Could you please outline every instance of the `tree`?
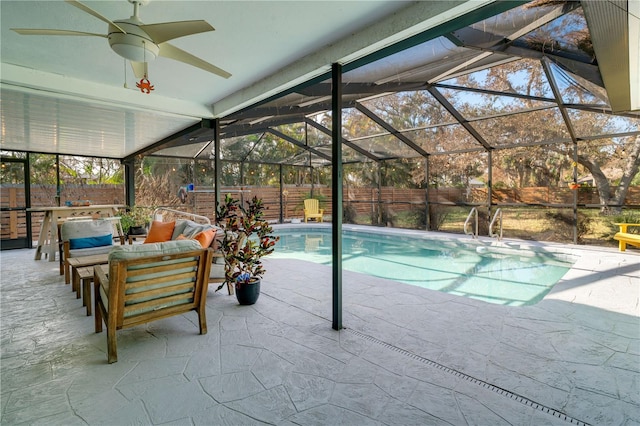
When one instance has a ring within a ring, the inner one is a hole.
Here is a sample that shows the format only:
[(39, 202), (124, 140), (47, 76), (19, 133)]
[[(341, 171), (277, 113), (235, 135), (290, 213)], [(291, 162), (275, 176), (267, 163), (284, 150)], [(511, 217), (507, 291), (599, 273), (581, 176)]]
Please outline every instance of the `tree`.
[[(640, 131), (640, 118), (613, 116), (607, 114), (567, 109), (571, 125), (579, 141), (577, 163), (593, 176), (603, 212), (608, 209), (607, 205), (623, 205), (631, 181), (639, 172), (640, 135), (615, 138), (609, 135)], [(535, 185), (561, 186), (567, 180), (572, 180), (573, 144), (560, 142), (519, 148), (509, 148), (496, 157), (500, 160), (493, 164), (503, 175), (510, 176), (516, 186)], [(499, 120), (479, 120), (472, 123), (483, 135), (492, 135), (486, 138), (491, 145), (498, 144), (500, 135), (507, 135), (512, 143), (528, 143), (569, 139), (569, 134), (562, 116), (557, 111), (557, 107), (539, 112), (527, 112), (520, 117), (516, 115)], [(546, 97), (551, 96), (542, 67), (533, 60), (520, 60), (457, 79), (456, 83), (472, 87), (506, 91)], [(526, 99), (510, 102), (506, 105), (494, 96), (482, 96), (472, 104), (464, 103), (456, 106), (466, 115), (478, 117), (491, 115), (499, 111), (531, 108), (539, 106), (539, 102)], [(556, 79), (566, 82), (561, 88), (560, 95), (564, 101), (588, 105), (598, 101), (603, 95), (589, 92), (587, 84), (581, 84), (577, 77), (551, 63), (550, 68)], [(620, 175), (618, 187), (612, 191), (612, 183), (616, 178), (611, 174), (617, 170)]]
[(612, 191), (609, 180), (600, 165), (597, 158), (583, 154), (578, 154), (578, 162), (590, 171), (598, 189), (598, 193), (602, 212), (611, 211), (617, 213), (621, 212), (621, 207), (624, 203), (629, 187), (633, 179), (636, 178), (640, 164), (640, 135), (633, 137), (633, 142), (624, 148), (626, 158), (623, 161), (622, 176), (616, 189)]

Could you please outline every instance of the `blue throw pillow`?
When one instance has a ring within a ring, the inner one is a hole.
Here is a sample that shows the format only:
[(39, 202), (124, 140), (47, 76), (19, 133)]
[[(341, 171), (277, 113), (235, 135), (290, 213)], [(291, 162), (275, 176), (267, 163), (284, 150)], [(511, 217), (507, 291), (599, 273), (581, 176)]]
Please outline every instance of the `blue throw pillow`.
[(106, 234), (108, 235), (93, 237), (77, 238), (69, 240), (70, 244), (70, 249), (80, 249), (98, 247), (112, 245), (112, 241), (113, 239), (112, 234)]

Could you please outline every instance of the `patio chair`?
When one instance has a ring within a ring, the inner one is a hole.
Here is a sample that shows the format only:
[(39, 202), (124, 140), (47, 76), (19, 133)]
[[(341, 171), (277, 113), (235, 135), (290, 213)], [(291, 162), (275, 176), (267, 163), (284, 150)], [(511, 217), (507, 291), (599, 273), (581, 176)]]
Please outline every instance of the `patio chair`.
[(103, 320), (107, 330), (107, 349), (108, 363), (117, 362), (117, 346), (116, 331), (195, 310), (198, 315), (200, 334), (207, 334), (206, 311), (206, 300), (210, 267), (212, 260), (213, 249), (207, 248), (203, 249), (199, 242), (194, 240), (179, 240), (160, 243), (115, 247), (109, 254), (108, 276), (101, 268), (94, 268), (95, 320), (95, 333), (102, 332)]
[(119, 219), (115, 218), (98, 219), (94, 220), (70, 220), (66, 221), (60, 225), (60, 240), (62, 245), (62, 249), (60, 259), (63, 264), (60, 273), (65, 275), (65, 284), (71, 283), (70, 266), (67, 259), (74, 257), (103, 254), (107, 254), (114, 246), (113, 242), (114, 236), (119, 239), (121, 246), (126, 242), (120, 226)]
[(321, 222), (323, 221), (323, 215), (324, 209), (319, 209), (319, 201), (316, 199), (304, 199), (304, 220), (306, 224), (308, 219), (316, 219), (316, 221)]

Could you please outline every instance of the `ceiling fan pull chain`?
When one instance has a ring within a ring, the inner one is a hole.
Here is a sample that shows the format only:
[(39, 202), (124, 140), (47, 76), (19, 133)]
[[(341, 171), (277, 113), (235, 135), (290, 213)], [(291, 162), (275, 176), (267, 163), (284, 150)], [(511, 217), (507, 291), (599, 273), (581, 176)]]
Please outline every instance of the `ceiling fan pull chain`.
[(141, 91), (143, 93), (150, 94), (154, 90), (154, 86), (153, 86), (148, 79), (148, 64), (146, 61), (146, 52), (145, 43), (146, 42), (142, 41), (143, 45), (143, 52), (144, 76), (136, 85)]
[(124, 88), (127, 89), (128, 89), (127, 80), (127, 62), (125, 58), (123, 62), (124, 66)]

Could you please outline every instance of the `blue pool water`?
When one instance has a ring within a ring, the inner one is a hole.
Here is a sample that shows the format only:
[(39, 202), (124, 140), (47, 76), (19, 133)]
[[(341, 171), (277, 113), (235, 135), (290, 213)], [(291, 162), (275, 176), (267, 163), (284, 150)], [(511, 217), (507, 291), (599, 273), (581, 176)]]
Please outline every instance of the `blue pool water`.
[[(519, 306), (535, 304), (543, 298), (573, 264), (565, 259), (559, 259), (548, 253), (525, 250), (521, 251), (505, 248), (489, 247), (470, 241), (412, 238), (407, 236), (374, 234), (369, 232), (343, 231), (343, 269), (401, 282), (408, 284), (503, 305)], [(328, 265), (332, 263), (330, 229), (301, 229), (276, 231), (281, 238), (272, 257), (298, 259)]]

